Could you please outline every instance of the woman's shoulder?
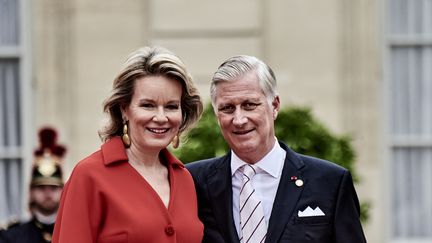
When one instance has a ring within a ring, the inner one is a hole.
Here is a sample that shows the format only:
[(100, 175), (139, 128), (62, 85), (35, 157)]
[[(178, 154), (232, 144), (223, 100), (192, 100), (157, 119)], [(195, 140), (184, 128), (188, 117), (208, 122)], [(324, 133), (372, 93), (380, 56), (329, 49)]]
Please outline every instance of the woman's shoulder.
[[(76, 189), (81, 187), (80, 191), (82, 190), (86, 191), (92, 188), (97, 187), (97, 183), (100, 179), (105, 178), (103, 158), (102, 154), (100, 150), (98, 150), (83, 159), (76, 164), (73, 169), (66, 183), (65, 188), (72, 187)], [(84, 190), (83, 186), (86, 188)]]
[(98, 150), (89, 155), (78, 162), (75, 166), (73, 170), (73, 174), (86, 174), (90, 173), (95, 170), (96, 170), (101, 167), (103, 167), (103, 158), (101, 150)]

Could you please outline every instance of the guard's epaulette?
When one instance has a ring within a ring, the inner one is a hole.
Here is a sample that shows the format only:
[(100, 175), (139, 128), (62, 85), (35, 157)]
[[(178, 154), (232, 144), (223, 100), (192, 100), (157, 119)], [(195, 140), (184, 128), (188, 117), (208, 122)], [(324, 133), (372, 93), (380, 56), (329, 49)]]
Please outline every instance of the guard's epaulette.
[(17, 220), (13, 220), (11, 221), (7, 224), (6, 229), (10, 229), (14, 227), (18, 226), (22, 223), (21, 222)]

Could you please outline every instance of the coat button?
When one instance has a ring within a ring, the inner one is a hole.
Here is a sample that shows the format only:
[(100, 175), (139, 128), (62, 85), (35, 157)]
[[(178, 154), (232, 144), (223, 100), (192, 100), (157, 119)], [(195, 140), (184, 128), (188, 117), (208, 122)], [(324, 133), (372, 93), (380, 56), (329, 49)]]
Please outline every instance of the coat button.
[(165, 232), (168, 236), (172, 236), (173, 235), (175, 231), (172, 225), (169, 225), (165, 227)]

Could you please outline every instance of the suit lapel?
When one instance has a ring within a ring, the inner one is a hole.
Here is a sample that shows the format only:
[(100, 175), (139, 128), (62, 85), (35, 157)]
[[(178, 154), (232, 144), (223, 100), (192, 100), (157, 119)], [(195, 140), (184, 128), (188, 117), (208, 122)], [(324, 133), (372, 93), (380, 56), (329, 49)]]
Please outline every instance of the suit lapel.
[(280, 143), (281, 147), (286, 151), (286, 156), (283, 169), (276, 196), (273, 206), (268, 228), (266, 242), (277, 242), (286, 226), (294, 211), (296, 205), (300, 197), (304, 187), (299, 187), (295, 185), (294, 181), (291, 181), (291, 176), (295, 176), (304, 180), (301, 175), (300, 170), (304, 165), (302, 161), (297, 157), (293, 151), (288, 148), (284, 143)]
[(221, 228), (224, 238), (228, 240), (228, 242), (239, 242), (237, 232), (234, 223), (232, 212), (232, 184), (230, 160), (231, 157), (229, 152), (229, 154), (223, 157), (215, 164), (215, 168), (213, 168), (214, 173), (210, 174), (207, 179), (209, 193), (214, 213), (217, 223)]

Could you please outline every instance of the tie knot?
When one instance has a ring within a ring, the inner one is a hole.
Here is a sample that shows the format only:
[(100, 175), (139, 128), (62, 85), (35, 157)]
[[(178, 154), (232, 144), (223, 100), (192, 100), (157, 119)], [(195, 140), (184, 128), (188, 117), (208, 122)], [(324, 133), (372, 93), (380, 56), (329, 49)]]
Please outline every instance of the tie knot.
[(256, 174), (256, 169), (253, 165), (247, 164), (246, 164), (241, 167), (242, 168), (241, 172), (250, 179), (251, 178)]

